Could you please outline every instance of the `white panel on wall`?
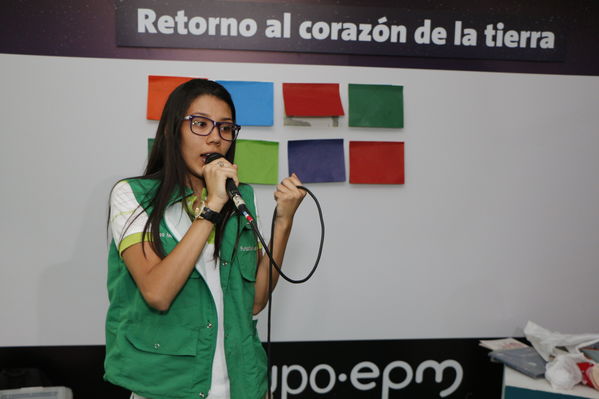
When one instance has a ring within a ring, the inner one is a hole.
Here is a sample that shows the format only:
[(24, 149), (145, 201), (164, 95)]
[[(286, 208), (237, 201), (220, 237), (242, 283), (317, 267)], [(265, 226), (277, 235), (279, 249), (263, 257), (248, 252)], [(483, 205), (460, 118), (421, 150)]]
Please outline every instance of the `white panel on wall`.
[[(199, 76), (225, 80), (273, 81), (275, 85), (275, 126), (243, 128), (243, 138), (280, 141), (280, 178), (287, 172), (286, 141), (290, 139), (345, 138), (346, 156), (349, 140), (385, 140), (406, 142), (406, 185), (397, 186), (353, 185), (346, 183), (308, 184), (321, 201), (328, 230), (320, 269), (306, 285), (293, 286), (281, 281), (274, 295), (273, 340), (323, 340), (501, 336), (519, 334), (528, 318), (550, 328), (573, 333), (599, 330), (594, 308), (599, 299), (596, 273), (599, 256), (599, 185), (595, 174), (599, 169), (599, 112), (599, 77), (585, 77), (321, 66), (95, 59), (0, 55), (4, 73), (0, 76), (3, 139), (1, 148), (2, 204), (0, 208), (3, 264), (0, 270), (0, 346), (103, 344), (106, 306), (106, 219), (108, 192), (116, 179), (141, 173), (146, 159), (146, 140), (153, 135), (158, 122), (145, 120), (147, 75)], [(376, 83), (404, 85), (405, 129), (348, 129), (346, 116), (341, 118), (339, 128), (283, 127), (282, 82), (338, 83), (347, 113), (347, 83)], [(314, 204), (307, 198), (297, 217), (284, 268), (293, 276), (303, 276), (314, 262), (319, 233)], [(272, 186), (255, 186), (266, 231), (273, 210)], [(266, 324), (262, 314), (261, 333)]]

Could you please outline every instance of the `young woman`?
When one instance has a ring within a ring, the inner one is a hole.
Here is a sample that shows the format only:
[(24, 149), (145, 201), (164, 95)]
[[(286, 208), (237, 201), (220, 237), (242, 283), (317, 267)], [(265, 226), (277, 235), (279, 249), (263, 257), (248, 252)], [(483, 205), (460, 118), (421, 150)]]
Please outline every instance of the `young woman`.
[[(226, 178), (234, 180), (251, 212), (255, 215), (256, 210), (253, 192), (249, 185), (239, 184), (237, 166), (233, 164), (236, 137), (240, 127), (235, 124), (235, 107), (228, 92), (216, 82), (196, 78), (176, 88), (167, 100), (144, 176), (119, 181), (111, 192), (109, 225), (112, 235), (108, 263), (108, 290), (110, 303), (106, 324), (105, 379), (133, 391), (132, 396), (154, 399), (181, 398), (206, 398), (263, 399), (266, 393), (266, 356), (258, 336), (253, 316), (264, 308), (268, 299), (268, 258), (263, 255), (251, 228), (234, 210), (225, 190)], [(305, 194), (296, 187), (302, 183), (293, 174), (277, 185), (274, 195), (277, 206), (273, 247), (276, 263), (282, 263), (295, 212)], [(225, 156), (206, 164), (206, 155), (218, 152)], [(279, 274), (273, 269), (273, 289)]]

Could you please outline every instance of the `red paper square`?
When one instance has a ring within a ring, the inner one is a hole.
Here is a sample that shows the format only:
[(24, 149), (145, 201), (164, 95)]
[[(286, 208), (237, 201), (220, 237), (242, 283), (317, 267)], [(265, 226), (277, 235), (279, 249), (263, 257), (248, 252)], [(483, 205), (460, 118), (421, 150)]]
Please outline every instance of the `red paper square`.
[(154, 120), (159, 120), (168, 97), (176, 87), (195, 78), (185, 77), (158, 76), (150, 75), (148, 79), (147, 116), (147, 119)]
[(285, 108), (285, 112), (287, 116), (319, 117), (327, 116), (340, 116), (344, 114), (339, 92), (339, 84), (295, 83), (283, 83), (283, 93)]
[(350, 183), (357, 184), (404, 184), (405, 180), (404, 175), (404, 142), (399, 142), (350, 141), (349, 145)]

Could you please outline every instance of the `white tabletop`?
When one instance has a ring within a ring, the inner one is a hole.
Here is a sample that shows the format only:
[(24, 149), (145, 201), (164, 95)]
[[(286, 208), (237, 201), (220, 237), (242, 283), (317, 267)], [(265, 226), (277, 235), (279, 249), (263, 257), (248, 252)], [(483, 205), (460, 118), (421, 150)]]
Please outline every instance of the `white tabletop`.
[(599, 399), (599, 391), (587, 386), (578, 383), (572, 390), (554, 389), (545, 378), (534, 379), (523, 374), (508, 367), (504, 367), (504, 387), (509, 386), (547, 392), (576, 396), (583, 398), (595, 398)]

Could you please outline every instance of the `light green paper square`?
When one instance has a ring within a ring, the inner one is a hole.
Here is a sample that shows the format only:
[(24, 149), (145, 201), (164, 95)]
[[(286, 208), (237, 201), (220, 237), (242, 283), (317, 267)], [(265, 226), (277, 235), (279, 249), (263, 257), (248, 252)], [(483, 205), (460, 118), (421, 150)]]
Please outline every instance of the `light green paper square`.
[(403, 103), (403, 86), (385, 85), (349, 84), (348, 88), (349, 102), (349, 127), (404, 128)]
[(255, 184), (278, 184), (278, 155), (279, 143), (275, 142), (255, 140), (237, 140), (235, 154), (235, 162), (238, 166), (238, 177), (241, 182)]

